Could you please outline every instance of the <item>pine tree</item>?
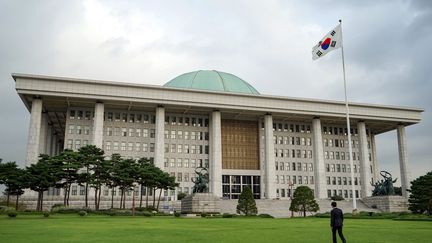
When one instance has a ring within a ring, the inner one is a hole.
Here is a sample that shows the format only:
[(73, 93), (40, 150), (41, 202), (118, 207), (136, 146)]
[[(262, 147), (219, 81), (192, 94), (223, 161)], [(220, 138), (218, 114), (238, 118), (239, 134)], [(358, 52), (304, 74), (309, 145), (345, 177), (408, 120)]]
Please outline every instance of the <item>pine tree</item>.
[(256, 215), (258, 212), (256, 205), (255, 199), (254, 198), (250, 187), (246, 186), (247, 187), (244, 187), (242, 192), (238, 200), (237, 211), (237, 213), (242, 213), (247, 216), (252, 215)]
[(305, 186), (300, 186), (298, 187), (297, 187), (293, 195), (294, 197), (292, 201), (290, 206), (290, 210), (295, 212), (299, 212), (299, 211), (303, 212), (303, 216), (306, 217), (306, 212), (315, 212), (319, 210), (319, 206), (315, 199), (312, 191), (309, 187)]
[(431, 216), (432, 212), (432, 171), (425, 175), (418, 178), (411, 182), (411, 189), (407, 191), (411, 192), (409, 199), (409, 208), (412, 212), (421, 214), (426, 213)]

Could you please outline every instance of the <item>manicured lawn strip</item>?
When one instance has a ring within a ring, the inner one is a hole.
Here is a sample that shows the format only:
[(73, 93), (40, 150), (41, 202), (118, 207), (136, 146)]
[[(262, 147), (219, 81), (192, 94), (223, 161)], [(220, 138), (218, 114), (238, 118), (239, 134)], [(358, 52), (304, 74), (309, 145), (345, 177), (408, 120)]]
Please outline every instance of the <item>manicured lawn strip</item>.
[[(193, 219), (162, 217), (132, 217), (91, 215), (84, 217), (76, 215), (64, 215), (56, 214), (44, 219), (42, 215), (19, 215), (13, 220), (4, 215), (0, 215), (0, 241), (5, 243), (12, 242), (107, 242), (193, 242), (233, 242), (237, 243), (246, 242), (331, 242), (329, 219), (316, 218), (276, 219), (246, 218), (201, 218)], [(429, 242), (432, 237), (432, 222), (421, 222), (385, 220), (346, 219), (344, 231), (348, 242)]]

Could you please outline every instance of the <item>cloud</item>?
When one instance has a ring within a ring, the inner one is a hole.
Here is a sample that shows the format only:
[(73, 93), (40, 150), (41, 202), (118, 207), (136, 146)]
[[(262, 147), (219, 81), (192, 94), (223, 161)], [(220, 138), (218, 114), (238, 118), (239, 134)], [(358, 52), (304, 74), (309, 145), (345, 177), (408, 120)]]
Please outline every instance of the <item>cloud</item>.
[[(432, 117), (428, 111), (432, 109), (432, 99), (429, 93), (432, 86), (427, 48), (432, 42), (432, 9), (430, 1), (306, 1), (98, 1), (92, 0), (64, 2), (48, 1), (35, 2), (13, 1), (0, 2), (0, 78), (1, 112), (8, 115), (1, 122), (0, 156), (7, 160), (24, 161), (29, 114), (16, 94), (10, 73), (18, 72), (153, 84), (162, 84), (182, 73), (200, 69), (214, 69), (232, 73), (249, 82), (262, 93), (288, 96), (343, 100), (343, 88), (341, 68), (340, 51), (336, 51), (317, 61), (311, 61), (311, 47), (342, 19), (350, 101), (419, 107), (427, 108), (422, 123), (407, 128), (409, 157), (413, 175), (418, 176), (432, 169), (429, 159), (432, 155), (427, 146), (432, 144)], [(398, 176), (398, 157), (395, 133), (378, 135), (378, 156), (382, 169), (388, 169)]]

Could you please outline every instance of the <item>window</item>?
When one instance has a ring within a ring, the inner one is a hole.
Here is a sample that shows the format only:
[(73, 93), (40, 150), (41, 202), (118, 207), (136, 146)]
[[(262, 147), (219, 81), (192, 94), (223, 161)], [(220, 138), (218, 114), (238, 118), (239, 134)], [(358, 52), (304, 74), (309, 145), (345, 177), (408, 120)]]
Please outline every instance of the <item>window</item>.
[(170, 167), (175, 167), (176, 166), (175, 161), (174, 157), (173, 159), (172, 157), (170, 160)]
[(182, 153), (183, 151), (182, 146), (183, 145), (179, 144), (177, 146), (177, 153)]
[(179, 158), (177, 160), (177, 167), (181, 168), (182, 166), (182, 160), (183, 159)]
[(177, 178), (176, 178), (178, 182), (182, 182), (182, 173), (180, 172), (178, 173), (177, 174)]
[(135, 147), (135, 151), (141, 151), (141, 143), (137, 142), (136, 141)]
[(128, 144), (128, 151), (133, 151), (133, 144), (134, 143), (130, 142)]
[(115, 141), (114, 143), (113, 141), (113, 150), (117, 151), (118, 149), (119, 151), (119, 143)]
[(176, 139), (176, 132), (174, 129), (172, 132), (171, 130), (171, 134), (170, 138), (172, 139)]
[(67, 148), (69, 149), (73, 149), (73, 140), (72, 139), (68, 139), (67, 144)]
[(126, 142), (121, 142), (121, 149), (122, 151), (126, 151)]
[(141, 137), (142, 135), (142, 130), (138, 128), (136, 130), (136, 135), (137, 137)]
[(81, 140), (75, 140), (75, 149), (78, 150), (81, 148)]
[(75, 114), (76, 114), (75, 110), (70, 110), (69, 117), (71, 119), (75, 119)]
[(124, 138), (125, 137), (127, 136), (127, 129), (126, 128), (122, 128), (121, 131), (122, 131), (121, 134)]
[(80, 195), (85, 195), (85, 186), (80, 186)]
[(80, 125), (77, 125), (76, 128), (76, 134), (82, 134), (82, 129)]
[(146, 143), (144, 143), (142, 144), (143, 148), (143, 152), (148, 152), (148, 144)]
[(70, 126), (69, 124), (69, 131), (68, 129), (69, 133), (69, 134), (73, 134), (74, 132), (75, 127), (72, 123)]
[(112, 142), (108, 141), (106, 143), (105, 149), (107, 150), (111, 150), (111, 143)]
[(134, 129), (133, 128), (129, 128), (128, 132), (128, 136), (131, 137), (133, 137), (133, 135), (134, 131), (133, 133)]
[(77, 186), (75, 185), (72, 186), (71, 195), (75, 196), (76, 194), (77, 196)]
[(150, 143), (150, 152), (154, 152), (155, 143), (154, 145), (154, 143)]

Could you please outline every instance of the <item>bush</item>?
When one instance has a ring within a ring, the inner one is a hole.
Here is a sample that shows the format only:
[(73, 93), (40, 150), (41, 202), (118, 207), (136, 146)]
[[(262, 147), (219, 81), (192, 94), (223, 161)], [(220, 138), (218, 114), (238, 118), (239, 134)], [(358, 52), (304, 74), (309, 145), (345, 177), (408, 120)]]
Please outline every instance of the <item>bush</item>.
[(8, 214), (9, 212), (16, 211), (15, 208), (4, 206), (0, 206), (0, 214)]
[(56, 208), (65, 207), (64, 204), (58, 203), (54, 204), (51, 208), (51, 212), (52, 211)]
[(335, 195), (331, 197), (331, 200), (336, 201), (341, 201), (345, 199), (341, 196), (339, 195)]
[(222, 218), (233, 218), (233, 214), (228, 213), (224, 213), (222, 216)]
[(153, 214), (149, 212), (145, 211), (143, 213), (142, 211), (142, 215), (146, 217), (151, 217)]
[(204, 218), (208, 217), (207, 216), (207, 214), (205, 213), (201, 213), (201, 217)]
[(10, 211), (6, 214), (11, 218), (15, 218), (17, 216), (17, 212), (15, 211)]
[(180, 215), (180, 212), (175, 212), (174, 215), (176, 217), (180, 217), (181, 213)]
[(50, 212), (43, 212), (43, 216), (46, 218), (50, 216)]
[(272, 215), (268, 214), (259, 214), (258, 216), (261, 218), (274, 218)]
[(78, 215), (82, 216), (86, 216), (87, 214), (87, 212), (83, 210), (82, 210), (78, 212)]
[(179, 193), (177, 196), (177, 200), (181, 200), (187, 196), (187, 194), (183, 192)]

